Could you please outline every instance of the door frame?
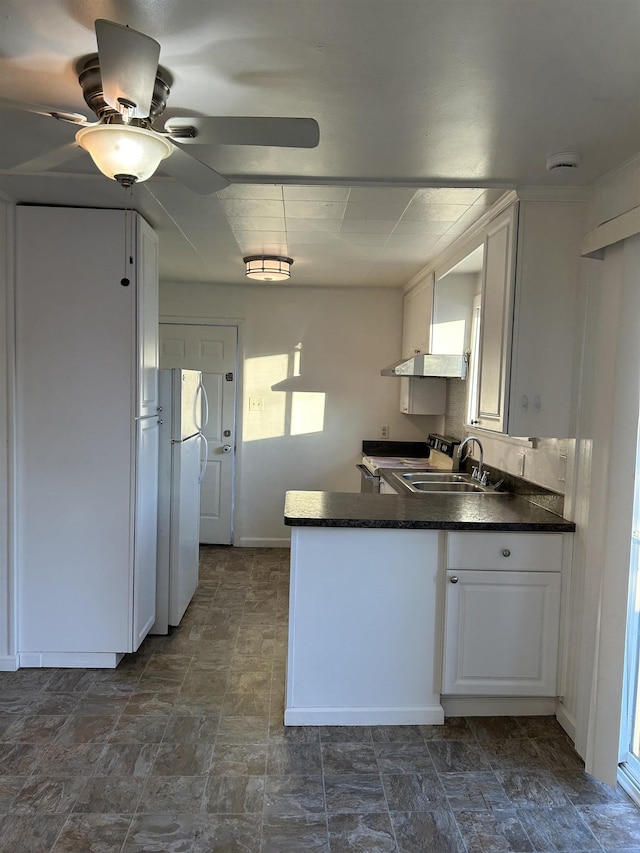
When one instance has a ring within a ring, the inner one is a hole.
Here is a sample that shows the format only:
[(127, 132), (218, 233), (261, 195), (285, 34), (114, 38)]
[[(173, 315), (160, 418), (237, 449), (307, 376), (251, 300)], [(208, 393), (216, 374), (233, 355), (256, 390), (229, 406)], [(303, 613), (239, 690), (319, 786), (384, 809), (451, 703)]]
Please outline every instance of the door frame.
[(242, 416), (244, 408), (242, 404), (243, 398), (244, 332), (244, 318), (218, 318), (207, 316), (199, 316), (169, 315), (160, 313), (159, 318), (159, 323), (211, 327), (216, 326), (233, 327), (237, 328), (237, 368), (234, 418), (235, 428), (235, 437), (234, 470), (232, 500), (232, 540), (231, 545), (235, 547), (242, 538), (240, 506), (240, 486), (242, 466), (242, 439), (243, 431)]

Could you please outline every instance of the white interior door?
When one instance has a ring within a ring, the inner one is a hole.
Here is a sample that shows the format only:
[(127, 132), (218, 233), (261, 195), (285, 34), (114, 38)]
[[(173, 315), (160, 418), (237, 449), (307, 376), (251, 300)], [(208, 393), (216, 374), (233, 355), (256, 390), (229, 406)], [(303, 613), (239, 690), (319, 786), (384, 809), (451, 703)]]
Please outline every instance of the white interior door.
[(237, 327), (188, 324), (160, 323), (160, 367), (196, 369), (201, 371), (209, 403), (209, 420), (205, 433), (209, 446), (206, 470), (201, 487), (200, 543), (208, 544), (231, 544), (233, 540), (233, 521), (232, 517), (234, 477), (235, 439), (235, 407), (237, 371)]

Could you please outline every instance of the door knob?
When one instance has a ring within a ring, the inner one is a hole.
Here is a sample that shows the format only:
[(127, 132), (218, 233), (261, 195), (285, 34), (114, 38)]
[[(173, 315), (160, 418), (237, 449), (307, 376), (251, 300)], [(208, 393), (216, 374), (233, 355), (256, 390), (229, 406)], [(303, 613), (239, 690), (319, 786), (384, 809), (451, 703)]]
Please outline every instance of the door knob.
[(228, 453), (232, 451), (232, 446), (227, 444), (222, 447), (222, 452), (224, 453)]
[(450, 583), (455, 584), (457, 584), (459, 580), (460, 579), (456, 576), (452, 576), (450, 579)]

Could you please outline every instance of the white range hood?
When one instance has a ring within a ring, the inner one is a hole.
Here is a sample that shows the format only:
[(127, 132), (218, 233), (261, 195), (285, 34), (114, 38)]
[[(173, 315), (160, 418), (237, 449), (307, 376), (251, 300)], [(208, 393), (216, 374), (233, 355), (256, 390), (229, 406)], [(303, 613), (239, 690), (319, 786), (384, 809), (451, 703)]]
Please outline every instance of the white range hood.
[(421, 354), (396, 362), (381, 370), (381, 375), (386, 376), (409, 377), (425, 377), (458, 378), (466, 379), (468, 356), (457, 354), (453, 355)]

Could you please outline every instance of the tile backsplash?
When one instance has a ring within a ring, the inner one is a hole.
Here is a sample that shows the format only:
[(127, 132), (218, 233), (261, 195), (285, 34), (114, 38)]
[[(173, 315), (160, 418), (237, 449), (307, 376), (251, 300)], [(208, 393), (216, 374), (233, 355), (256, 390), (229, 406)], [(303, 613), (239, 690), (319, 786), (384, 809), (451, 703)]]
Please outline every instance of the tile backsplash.
[[(536, 439), (533, 446), (518, 443), (483, 432), (480, 436), (483, 446), (485, 463), (492, 467), (552, 490), (565, 494), (567, 489), (566, 480), (567, 461), (568, 455), (573, 453), (575, 441), (571, 439)], [(462, 439), (471, 432), (466, 427), (467, 381), (459, 379), (447, 379), (447, 402), (444, 423), (444, 434)], [(523, 457), (524, 455), (524, 470), (522, 473)]]
[(447, 392), (444, 434), (462, 440), (466, 434), (465, 428), (468, 384), (466, 380), (460, 379), (447, 379)]

